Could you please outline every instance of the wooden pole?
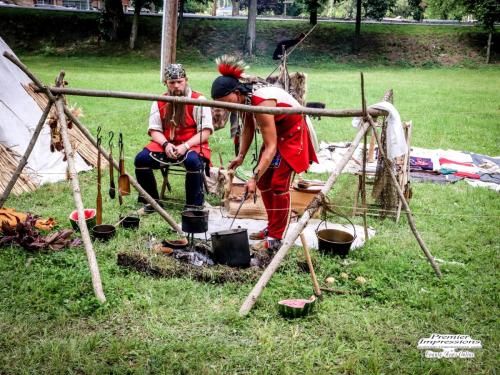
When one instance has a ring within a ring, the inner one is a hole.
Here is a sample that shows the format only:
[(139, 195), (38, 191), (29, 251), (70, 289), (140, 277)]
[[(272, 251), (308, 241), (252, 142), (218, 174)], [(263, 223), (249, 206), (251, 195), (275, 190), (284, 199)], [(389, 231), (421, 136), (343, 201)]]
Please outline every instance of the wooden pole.
[[(367, 212), (366, 197), (366, 170), (367, 148), (367, 132), (364, 133), (362, 164), (362, 172), (361, 191), (363, 211), (363, 222), (365, 241), (369, 240), (368, 239)], [(361, 96), (362, 100), (363, 120), (365, 122), (367, 111), (365, 94), (364, 83), (364, 77), (363, 73), (360, 73), (361, 81)]]
[(165, 68), (168, 64), (175, 63), (176, 59), (177, 24), (178, 14), (178, 0), (164, 0), (163, 13), (162, 29), (161, 52), (161, 74), (160, 72), (161, 82), (165, 82)]
[[(145, 199), (171, 226), (178, 234), (183, 234), (182, 230), (179, 226), (167, 212), (143, 189), (133, 177), (127, 174), (131, 183), (134, 187)], [(54, 102), (57, 100), (48, 87), (43, 84), (26, 66), (13, 55), (7, 52), (4, 52), (4, 56), (17, 66), (38, 86), (39, 90), (46, 94), (50, 101)], [(98, 148), (105, 157), (110, 160), (115, 169), (119, 171), (119, 165), (114, 160), (110, 159), (109, 155), (104, 148), (97, 146), (97, 142), (88, 130), (69, 110), (65, 105), (64, 107), (64, 112), (79, 129), (86, 138), (97, 148)]]
[[(425, 243), (416, 228), (415, 222), (409, 206), (404, 196), (404, 194), (400, 186), (394, 173), (393, 168), (392, 161), (387, 158), (383, 150), (381, 141), (379, 135), (375, 131), (376, 140), (381, 154), (386, 164), (386, 167), (389, 171), (391, 178), (396, 189), (400, 199), (406, 212), (408, 220), (410, 227), (422, 250), (429, 261), (436, 274), (439, 278), (442, 277), (439, 265), (435, 262), (434, 258), (428, 249)], [(368, 115), (367, 118), (372, 128), (376, 126), (374, 121), (370, 115)]]
[(318, 209), (340, 174), (350, 160), (352, 155), (356, 149), (368, 127), (369, 123), (363, 122), (350, 146), (346, 151), (320, 192), (315, 197), (311, 202), (292, 231), (287, 233), (282, 245), (269, 264), (252, 290), (243, 303), (239, 311), (241, 316), (246, 316), (253, 306), (267, 284), (292, 246), (311, 218)]
[(0, 209), (7, 199), (9, 195), (27, 163), (27, 161), (34, 147), (44, 125), (47, 117), (52, 107), (53, 103), (49, 101), (36, 127), (29, 143), (23, 155), (19, 161), (19, 163), (16, 169), (7, 185), (0, 198)]
[(98, 266), (95, 253), (93, 249), (84, 213), (84, 207), (81, 196), (81, 192), (78, 179), (78, 175), (76, 170), (74, 158), (74, 151), (71, 144), (67, 126), (66, 117), (64, 113), (64, 105), (63, 98), (59, 97), (56, 101), (56, 106), (58, 114), (60, 130), (68, 165), (69, 172), (69, 176), (72, 186), (74, 199), (78, 214), (78, 222), (88, 261), (91, 275), (94, 292), (99, 302), (103, 304), (106, 300), (103, 290)]
[(309, 249), (303, 231), (300, 235), (301, 242), (303, 247), (306, 260), (306, 261), (308, 265), (309, 271), (313, 284), (314, 292), (317, 297), (321, 297), (322, 295), (321, 291), (314, 269), (310, 255)]
[[(222, 102), (213, 100), (195, 99), (179, 96), (168, 96), (128, 92), (95, 90), (51, 87), (47, 89), (53, 94), (99, 97), (116, 98), (151, 101), (160, 101), (164, 102), (188, 104), (199, 106), (222, 108), (233, 111), (235, 110), (253, 113), (280, 114), (297, 114), (332, 117), (360, 117), (364, 114), (361, 109), (343, 109), (339, 110), (310, 108), (306, 107), (264, 107)], [(386, 111), (379, 110), (368, 108), (367, 113), (375, 117), (389, 115)]]

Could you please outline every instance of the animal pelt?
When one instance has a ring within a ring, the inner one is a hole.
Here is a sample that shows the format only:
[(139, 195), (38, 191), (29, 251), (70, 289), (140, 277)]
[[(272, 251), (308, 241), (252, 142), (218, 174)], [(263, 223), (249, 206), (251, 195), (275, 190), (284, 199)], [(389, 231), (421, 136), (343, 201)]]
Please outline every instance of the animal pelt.
[[(292, 96), (302, 105), (304, 105), (306, 101), (307, 87), (307, 74), (300, 72), (296, 72), (289, 75), (289, 91)], [(267, 80), (267, 82), (279, 87), (284, 88), (284, 75), (282, 74), (270, 76)]]
[(226, 124), (229, 117), (229, 111), (225, 109), (221, 108), (216, 108), (212, 107), (211, 109), (212, 113), (212, 119), (215, 132), (216, 131), (225, 127)]

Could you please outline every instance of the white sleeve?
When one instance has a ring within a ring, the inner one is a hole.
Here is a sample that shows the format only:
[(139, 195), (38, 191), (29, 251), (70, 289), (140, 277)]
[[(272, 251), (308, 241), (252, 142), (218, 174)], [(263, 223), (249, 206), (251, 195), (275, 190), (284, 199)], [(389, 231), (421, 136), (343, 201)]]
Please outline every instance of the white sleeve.
[[(203, 129), (210, 129), (212, 133), (214, 132), (211, 109), (210, 107), (194, 106), (193, 111), (194, 118), (196, 122), (197, 126), (197, 130), (199, 131)], [(207, 99), (200, 95), (199, 99)]]
[(151, 130), (154, 130), (163, 131), (163, 127), (161, 121), (160, 115), (157, 102), (153, 102), (150, 113), (149, 119), (148, 134), (149, 134)]

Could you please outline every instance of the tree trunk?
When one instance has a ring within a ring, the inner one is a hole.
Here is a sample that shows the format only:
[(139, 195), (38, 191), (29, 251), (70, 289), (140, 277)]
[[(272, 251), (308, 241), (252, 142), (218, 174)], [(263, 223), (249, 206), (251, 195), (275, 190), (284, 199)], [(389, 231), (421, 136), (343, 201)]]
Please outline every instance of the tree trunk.
[(123, 8), (121, 0), (105, 0), (105, 16), (110, 25), (108, 32), (109, 39), (112, 41), (117, 41), (120, 35), (119, 31), (122, 26), (123, 20), (124, 22), (124, 17)]
[(356, 0), (356, 13), (355, 28), (355, 32), (356, 38), (359, 38), (360, 34), (361, 22), (361, 16), (362, 4), (361, 0)]
[(491, 48), (492, 32), (490, 31), (488, 35), (487, 48), (486, 60), (486, 64), (489, 64), (490, 60), (490, 52)]
[(318, 11), (319, 5), (318, 0), (310, 0), (310, 24), (312, 25), (316, 25), (317, 23)]
[(231, 0), (232, 6), (232, 16), (238, 16), (239, 14), (239, 1), (233, 0)]
[(139, 9), (135, 8), (134, 13), (133, 20), (130, 37), (129, 47), (132, 51), (135, 47), (135, 43), (137, 38), (138, 26), (139, 19), (140, 13), (140, 7)]
[(183, 16), (184, 12), (185, 4), (185, 0), (179, 0), (179, 10), (178, 21), (177, 30), (177, 34), (179, 34), (183, 24), (184, 18)]
[(212, 14), (210, 15), (215, 16), (216, 16), (217, 10), (217, 4), (218, 0), (213, 0)]
[(256, 28), (257, 6), (257, 0), (249, 0), (248, 16), (247, 23), (246, 40), (245, 51), (248, 56), (251, 57), (254, 55), (254, 51), (256, 36)]
[(361, 0), (356, 0), (356, 10), (355, 31), (355, 36), (354, 40), (353, 49), (356, 52), (360, 51), (359, 50), (360, 35), (361, 21), (361, 14), (362, 4)]

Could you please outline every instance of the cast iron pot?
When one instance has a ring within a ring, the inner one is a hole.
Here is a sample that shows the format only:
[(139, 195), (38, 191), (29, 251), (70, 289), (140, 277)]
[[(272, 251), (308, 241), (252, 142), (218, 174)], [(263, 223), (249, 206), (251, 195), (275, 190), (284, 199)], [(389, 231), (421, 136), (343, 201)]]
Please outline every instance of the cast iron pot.
[(115, 235), (116, 231), (116, 229), (114, 225), (105, 224), (101, 224), (101, 225), (94, 226), (92, 229), (92, 233), (94, 238), (102, 241), (107, 241)]
[(188, 210), (181, 213), (182, 219), (182, 231), (186, 233), (203, 233), (208, 231), (208, 219), (209, 211), (197, 210)]
[[(321, 221), (316, 230), (316, 234), (318, 239), (318, 249), (322, 252), (329, 255), (337, 255), (341, 257), (344, 257), (348, 255), (351, 246), (356, 237), (356, 232), (354, 224), (346, 217), (345, 218), (349, 221), (353, 228), (354, 236), (351, 234), (345, 231), (334, 229), (328, 229), (318, 230), (321, 223)], [(326, 220), (325, 222), (325, 228), (326, 226)]]
[(130, 229), (135, 229), (139, 228), (140, 218), (137, 216), (126, 216), (121, 223), (121, 225), (123, 228)]
[(233, 267), (248, 267), (250, 264), (250, 253), (247, 229), (238, 228), (234, 229), (226, 230), (212, 233), (211, 236), (212, 247), (214, 255), (214, 259), (217, 263), (227, 265)]

